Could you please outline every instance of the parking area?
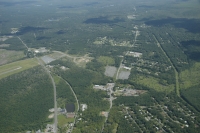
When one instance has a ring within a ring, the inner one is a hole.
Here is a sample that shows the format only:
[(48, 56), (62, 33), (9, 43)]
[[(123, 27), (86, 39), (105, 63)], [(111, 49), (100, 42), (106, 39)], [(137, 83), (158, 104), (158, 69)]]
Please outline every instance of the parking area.
[(55, 59), (52, 58), (48, 56), (44, 56), (40, 58), (45, 62), (43, 63), (47, 64), (55, 60)]

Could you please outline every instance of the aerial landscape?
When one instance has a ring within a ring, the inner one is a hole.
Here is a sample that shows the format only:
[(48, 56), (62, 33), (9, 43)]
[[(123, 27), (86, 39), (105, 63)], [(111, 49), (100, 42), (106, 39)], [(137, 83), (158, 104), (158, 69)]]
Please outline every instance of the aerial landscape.
[(94, 0), (0, 0), (0, 114), (0, 133), (200, 133), (200, 16), (200, 0), (102, 0), (100, 1)]

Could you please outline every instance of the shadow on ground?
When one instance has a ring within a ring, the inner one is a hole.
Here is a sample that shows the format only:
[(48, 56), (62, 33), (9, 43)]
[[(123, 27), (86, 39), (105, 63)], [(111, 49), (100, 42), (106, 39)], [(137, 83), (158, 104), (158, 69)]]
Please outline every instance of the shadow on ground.
[(169, 18), (154, 20), (149, 20), (145, 21), (145, 24), (148, 25), (157, 27), (162, 26), (169, 24), (170, 24), (176, 27), (177, 28), (183, 28), (190, 32), (195, 33), (200, 33), (200, 19), (195, 19), (179, 18), (173, 18), (169, 17)]

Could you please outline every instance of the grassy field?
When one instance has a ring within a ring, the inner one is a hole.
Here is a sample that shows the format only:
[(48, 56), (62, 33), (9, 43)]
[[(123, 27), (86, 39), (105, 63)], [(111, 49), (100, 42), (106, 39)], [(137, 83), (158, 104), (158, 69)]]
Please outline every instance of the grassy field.
[(0, 61), (0, 65), (1, 65), (15, 61), (23, 58), (24, 57), (26, 56), (24, 55), (23, 51), (11, 51), (3, 49), (0, 49), (0, 58), (1, 56)]
[(74, 118), (66, 118), (66, 116), (65, 116), (61, 114), (62, 115), (58, 115), (58, 126), (61, 127), (65, 126), (67, 123), (71, 123), (74, 122)]
[(151, 76), (146, 77), (140, 76), (137, 80), (136, 82), (140, 84), (154, 89), (158, 91), (162, 91), (169, 92), (174, 91), (175, 87), (176, 86), (172, 84), (167, 86), (163, 85), (159, 83), (159, 79), (153, 78), (155, 77), (149, 77)]
[(114, 59), (110, 57), (104, 56), (100, 56), (98, 59), (98, 61), (104, 64), (105, 65), (114, 65), (115, 63)]
[(196, 63), (189, 69), (181, 72), (179, 76), (180, 78), (180, 88), (183, 89), (189, 88), (197, 85), (200, 84), (200, 63), (196, 62), (198, 63)]
[(11, 75), (25, 70), (33, 67), (39, 65), (36, 59), (32, 58), (33, 59), (28, 59), (15, 62), (1, 66), (0, 67), (0, 79), (4, 78)]

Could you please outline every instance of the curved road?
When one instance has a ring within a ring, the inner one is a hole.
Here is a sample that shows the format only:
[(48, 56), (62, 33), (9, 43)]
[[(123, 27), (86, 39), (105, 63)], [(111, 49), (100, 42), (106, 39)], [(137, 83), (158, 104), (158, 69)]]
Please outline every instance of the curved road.
[(79, 102), (77, 97), (73, 89), (69, 83), (64, 79), (62, 77), (58, 76), (60, 78), (64, 80), (65, 82), (70, 88), (76, 100), (77, 104), (77, 112), (75, 116), (75, 117), (72, 128), (71, 127), (70, 131), (67, 131), (67, 133), (68, 133), (72, 132), (74, 127), (77, 116), (77, 114), (80, 108), (79, 106)]

